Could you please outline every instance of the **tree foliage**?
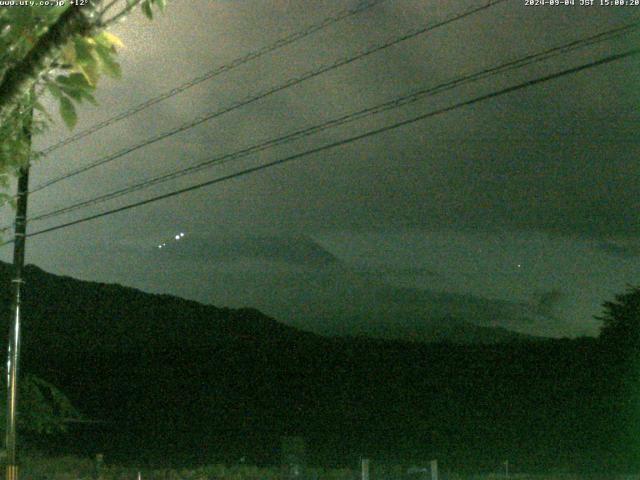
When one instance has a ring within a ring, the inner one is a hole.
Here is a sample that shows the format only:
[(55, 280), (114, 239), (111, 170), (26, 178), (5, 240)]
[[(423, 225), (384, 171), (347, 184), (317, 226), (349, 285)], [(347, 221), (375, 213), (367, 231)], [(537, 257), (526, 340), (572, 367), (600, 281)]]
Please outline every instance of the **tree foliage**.
[[(83, 421), (83, 417), (73, 406), (67, 397), (57, 387), (37, 376), (28, 374), (20, 380), (20, 406), (18, 416), (18, 427), (21, 431), (42, 434), (53, 434), (65, 431), (70, 422)], [(6, 423), (6, 399), (3, 394), (0, 398), (0, 431), (3, 435)]]
[(640, 287), (629, 287), (628, 291), (624, 293), (616, 295), (613, 301), (608, 301), (603, 304), (604, 311), (603, 315), (596, 318), (602, 322), (600, 333), (600, 339), (605, 342), (614, 344), (622, 351), (640, 351)]
[(620, 455), (637, 468), (640, 463), (640, 286), (629, 286), (626, 292), (616, 295), (614, 299), (603, 304), (603, 315), (595, 317), (602, 322), (599, 338), (600, 350), (599, 360), (600, 366), (600, 391), (603, 426), (603, 436)]
[[(49, 94), (58, 102), (58, 114), (69, 128), (73, 128), (77, 122), (76, 106), (84, 102), (96, 103), (93, 95), (102, 75), (120, 78), (121, 70), (117, 58), (117, 51), (122, 45), (119, 39), (107, 31), (108, 27), (121, 20), (135, 8), (140, 6), (147, 17), (152, 18), (153, 12), (152, 7), (164, 10), (166, 0), (90, 0), (86, 6), (70, 5), (68, 1), (63, 6), (30, 6), (8, 7), (0, 12), (0, 187), (6, 186), (9, 178), (33, 157), (29, 147), (29, 136), (39, 133), (54, 119), (40, 101), (42, 95)], [(32, 121), (32, 109), (38, 112)]]

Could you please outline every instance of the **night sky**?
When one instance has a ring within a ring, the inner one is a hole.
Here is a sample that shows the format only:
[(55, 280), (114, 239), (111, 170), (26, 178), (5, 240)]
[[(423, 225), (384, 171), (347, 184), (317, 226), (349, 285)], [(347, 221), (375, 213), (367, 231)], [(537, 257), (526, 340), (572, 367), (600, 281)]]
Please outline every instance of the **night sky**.
[[(327, 333), (347, 333), (352, 326), (449, 321), (451, 317), (536, 335), (563, 336), (596, 335), (601, 303), (639, 281), (640, 263), (638, 100), (640, 95), (638, 59), (633, 57), (502, 96), (324, 152), (172, 198), (29, 239), (26, 260), (54, 273), (103, 282), (114, 282), (156, 293), (169, 293), (220, 306), (253, 306), (291, 325)], [(527, 7), (524, 0), (511, 0), (309, 80), (32, 195), (29, 209), (33, 215), (113, 190), (394, 98), (404, 94), (640, 19), (640, 7)], [(124, 79), (103, 81), (96, 95), (100, 106), (82, 106), (78, 131), (357, 3), (351, 0), (175, 0), (153, 23), (136, 14), (113, 30), (126, 44), (120, 55)], [(207, 81), (46, 157), (32, 168), (32, 186), (295, 77), (430, 22), (438, 21), (486, 2), (454, 0), (389, 0), (279, 50)], [(635, 33), (478, 82), (242, 159), (64, 216), (30, 224), (30, 232), (273, 160), (637, 46), (640, 35)], [(35, 140), (35, 149), (43, 148), (71, 134), (60, 124)], [(4, 246), (1, 259), (9, 262), (12, 248)], [(11, 211), (2, 213), (3, 224), (11, 219)]]

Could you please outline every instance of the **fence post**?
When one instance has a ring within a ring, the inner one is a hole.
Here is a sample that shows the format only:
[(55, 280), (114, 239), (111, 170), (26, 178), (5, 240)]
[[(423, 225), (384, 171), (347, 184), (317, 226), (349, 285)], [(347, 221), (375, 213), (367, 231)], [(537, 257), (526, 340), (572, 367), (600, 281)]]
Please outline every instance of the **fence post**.
[(95, 458), (95, 462), (94, 477), (97, 480), (101, 480), (102, 478), (102, 474), (104, 462), (104, 455), (102, 454), (96, 454)]
[(361, 458), (361, 480), (369, 480), (370, 476), (370, 460), (367, 458)]
[(430, 464), (431, 470), (431, 480), (438, 480), (438, 464), (437, 460), (431, 460)]

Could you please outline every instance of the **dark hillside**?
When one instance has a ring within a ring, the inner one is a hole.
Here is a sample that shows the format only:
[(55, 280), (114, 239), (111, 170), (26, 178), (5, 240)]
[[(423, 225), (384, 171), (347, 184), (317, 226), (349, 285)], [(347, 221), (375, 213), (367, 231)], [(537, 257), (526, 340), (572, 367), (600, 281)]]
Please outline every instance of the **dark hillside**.
[[(60, 386), (83, 413), (102, 423), (74, 428), (68, 439), (48, 444), (49, 448), (74, 449), (88, 454), (104, 450), (109, 456), (142, 462), (210, 462), (217, 459), (233, 460), (243, 456), (261, 462), (277, 462), (279, 436), (296, 433), (308, 437), (311, 462), (341, 464), (365, 453), (381, 460), (417, 460), (436, 456), (446, 463), (472, 469), (492, 468), (505, 458), (532, 469), (571, 465), (589, 467), (591, 459), (614, 447), (606, 435), (606, 408), (601, 395), (606, 379), (599, 377), (597, 343), (591, 339), (524, 342), (484, 345), (426, 344), (358, 338), (326, 338), (290, 328), (254, 310), (217, 308), (169, 296), (152, 295), (120, 286), (86, 282), (48, 274), (35, 267), (28, 267), (25, 300), (23, 367)], [(8, 286), (8, 267), (0, 265), (1, 280)], [(8, 288), (3, 288), (0, 299), (8, 306)]]

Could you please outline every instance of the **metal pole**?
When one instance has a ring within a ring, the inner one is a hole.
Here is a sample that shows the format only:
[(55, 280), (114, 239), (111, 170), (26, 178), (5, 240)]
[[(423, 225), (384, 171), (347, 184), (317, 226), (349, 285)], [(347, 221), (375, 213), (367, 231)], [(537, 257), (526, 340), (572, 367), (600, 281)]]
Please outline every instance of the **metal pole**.
[(7, 363), (7, 398), (6, 421), (6, 437), (5, 441), (7, 454), (6, 480), (18, 480), (18, 467), (16, 459), (16, 423), (18, 384), (18, 368), (20, 341), (21, 302), (21, 293), (23, 281), (23, 270), (25, 254), (25, 240), (27, 217), (27, 206), (29, 175), (29, 164), (21, 169), (18, 181), (17, 196), (17, 207), (15, 221), (15, 234), (13, 264), (14, 270), (14, 277), (12, 281), (13, 292), (12, 321), (10, 329)]

